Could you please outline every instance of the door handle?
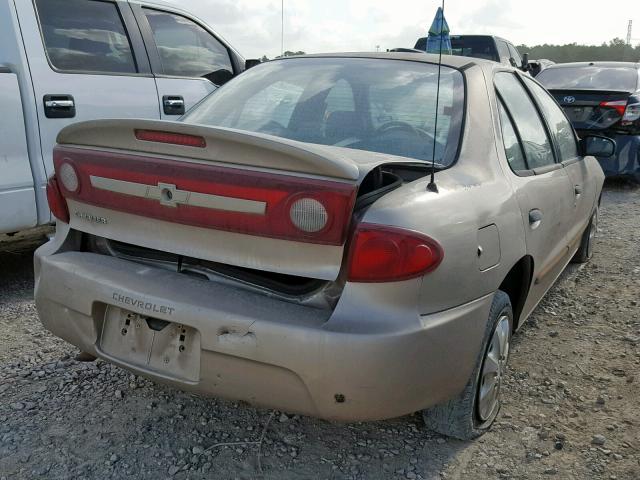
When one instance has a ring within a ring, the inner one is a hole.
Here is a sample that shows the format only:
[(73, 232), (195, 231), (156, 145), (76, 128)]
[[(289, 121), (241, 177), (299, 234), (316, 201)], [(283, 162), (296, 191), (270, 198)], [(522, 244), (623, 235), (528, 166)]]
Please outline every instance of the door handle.
[(183, 115), (185, 112), (185, 102), (183, 96), (176, 96), (165, 95), (163, 98), (163, 110), (166, 115)]
[(576, 196), (580, 196), (582, 194), (583, 190), (581, 185), (575, 185), (574, 190), (574, 192)]
[(542, 221), (543, 215), (542, 211), (538, 209), (532, 209), (529, 213), (529, 223), (531, 228), (533, 229), (537, 229), (540, 225)]
[(73, 118), (76, 114), (75, 102), (73, 96), (66, 94), (50, 94), (48, 95), (44, 95), (43, 99), (45, 116), (48, 118)]

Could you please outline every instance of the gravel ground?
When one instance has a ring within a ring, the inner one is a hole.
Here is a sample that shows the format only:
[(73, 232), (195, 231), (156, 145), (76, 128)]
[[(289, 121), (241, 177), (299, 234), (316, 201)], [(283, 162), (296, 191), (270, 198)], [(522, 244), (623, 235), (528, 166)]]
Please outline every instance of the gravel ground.
[(427, 431), (417, 415), (377, 423), (334, 424), (310, 418), (288, 415), (221, 400), (200, 398), (149, 382), (103, 362), (80, 363), (73, 360), (76, 351), (44, 330), (38, 321), (32, 298), (31, 255), (43, 236), (8, 240), (0, 237), (0, 373), (0, 479), (60, 478), (293, 479), (441, 479), (640, 479), (640, 306), (640, 190), (620, 185), (609, 185), (604, 195), (599, 238), (593, 261), (581, 269), (571, 265), (514, 340), (502, 410), (492, 431), (475, 442), (453, 441)]

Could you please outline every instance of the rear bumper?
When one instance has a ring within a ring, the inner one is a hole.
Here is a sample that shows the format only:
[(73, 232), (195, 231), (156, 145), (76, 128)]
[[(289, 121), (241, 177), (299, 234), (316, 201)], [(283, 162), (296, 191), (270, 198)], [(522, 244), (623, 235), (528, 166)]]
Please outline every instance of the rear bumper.
[[(335, 420), (372, 420), (401, 416), (444, 401), (456, 395), (464, 388), (477, 359), (492, 299), (490, 295), (457, 308), (421, 317), (413, 310), (389, 319), (383, 328), (378, 321), (370, 327), (366, 315), (358, 319), (358, 312), (338, 308), (333, 312), (285, 303), (267, 297), (114, 258), (87, 253), (69, 252), (49, 255), (50, 244), (36, 251), (36, 304), (42, 322), (51, 332), (82, 349), (147, 377), (196, 393), (242, 400), (254, 404)], [(200, 367), (197, 381), (183, 381), (164, 372), (134, 365), (125, 358), (113, 358), (101, 350), (101, 334), (107, 306), (121, 307), (133, 312), (192, 327), (200, 333)], [(353, 329), (354, 321), (361, 326)]]

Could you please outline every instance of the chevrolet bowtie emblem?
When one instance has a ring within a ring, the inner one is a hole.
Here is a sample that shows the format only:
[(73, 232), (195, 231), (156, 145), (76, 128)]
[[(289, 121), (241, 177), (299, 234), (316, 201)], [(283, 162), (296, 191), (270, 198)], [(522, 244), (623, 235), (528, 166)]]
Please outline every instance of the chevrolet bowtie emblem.
[(155, 185), (151, 185), (95, 176), (90, 176), (91, 184), (96, 189), (142, 198), (157, 200), (165, 207), (175, 208), (181, 205), (211, 209), (264, 215), (266, 211), (266, 202), (188, 191), (178, 189), (175, 184), (159, 183)]

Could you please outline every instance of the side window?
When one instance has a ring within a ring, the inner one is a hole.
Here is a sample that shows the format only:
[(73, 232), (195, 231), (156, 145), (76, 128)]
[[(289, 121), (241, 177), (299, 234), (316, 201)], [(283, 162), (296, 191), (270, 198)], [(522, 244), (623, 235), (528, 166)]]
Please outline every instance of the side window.
[(520, 67), (522, 64), (522, 59), (520, 55), (516, 49), (512, 44), (508, 44), (508, 48), (510, 53), (510, 57), (514, 59), (515, 61), (515, 65), (513, 66)]
[(526, 161), (530, 169), (534, 169), (555, 164), (555, 159), (551, 143), (543, 123), (534, 104), (524, 88), (514, 74), (505, 72), (498, 72), (495, 77), (495, 84), (498, 92), (512, 116), (515, 123), (515, 127), (519, 133), (523, 144)]
[(576, 139), (572, 126), (561, 109), (556, 103), (554, 99), (541, 87), (531, 79), (527, 79), (527, 84), (537, 100), (548, 122), (551, 132), (555, 139), (558, 147), (560, 157), (560, 161), (570, 160), (578, 157), (578, 151)]
[(78, 72), (137, 73), (136, 64), (128, 36), (116, 4), (111, 2), (89, 0), (36, 0), (36, 4), (44, 43), (49, 60), (53, 67), (61, 71)]
[(511, 54), (507, 45), (504, 41), (500, 40), (496, 40), (498, 51), (500, 58), (500, 60), (502, 63), (505, 59), (508, 63), (508, 61), (511, 56)]
[(227, 48), (206, 30), (187, 18), (173, 14), (145, 8), (144, 12), (150, 24), (157, 47), (164, 74), (176, 76), (201, 77), (222, 71), (233, 73), (233, 69)]
[(508, 162), (512, 170), (517, 173), (519, 171), (527, 170), (527, 167), (523, 151), (512, 122), (504, 106), (502, 101), (499, 100), (498, 104), (502, 129), (503, 141)]

